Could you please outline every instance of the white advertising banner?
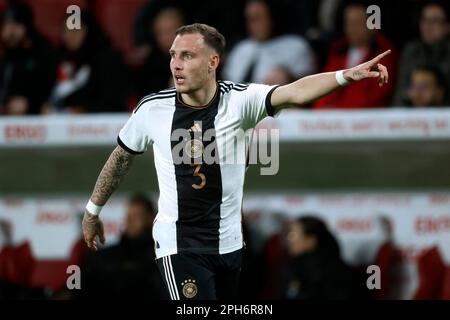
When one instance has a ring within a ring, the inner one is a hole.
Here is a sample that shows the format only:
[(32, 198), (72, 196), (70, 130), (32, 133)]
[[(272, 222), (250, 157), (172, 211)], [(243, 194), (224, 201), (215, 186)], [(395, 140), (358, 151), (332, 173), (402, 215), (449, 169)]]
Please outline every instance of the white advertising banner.
[[(33, 256), (37, 259), (64, 259), (69, 257), (70, 251), (77, 240), (82, 237), (81, 223), (87, 198), (78, 198), (69, 197), (65, 198), (27, 198), (23, 199), (15, 198), (0, 198), (0, 220), (6, 221), (10, 227), (12, 240), (12, 244), (19, 244), (25, 241), (29, 241), (31, 245)], [(113, 199), (106, 204), (104, 209), (105, 213), (102, 219), (104, 223), (105, 235), (108, 240), (108, 245), (113, 244), (117, 241), (121, 231), (125, 209), (125, 199)]]
[[(412, 109), (393, 108), (387, 109), (347, 111), (317, 111), (283, 110), (278, 117), (265, 119), (258, 125), (258, 129), (279, 129), (280, 141), (326, 141), (367, 140), (450, 139), (450, 108), (432, 109)], [(0, 117), (0, 147), (79, 146), (104, 145), (115, 145), (118, 132), (130, 115), (124, 113), (120, 114), (66, 115), (37, 116)]]
[(41, 116), (0, 117), (0, 146), (6, 146), (11, 147), (16, 146), (20, 147), (35, 146), (74, 146), (111, 145), (116, 143), (116, 139), (119, 131), (128, 119), (128, 114), (98, 114), (94, 115), (63, 115)]
[(259, 124), (259, 128), (276, 128), (280, 130), (280, 141), (312, 141), (323, 140), (327, 141), (348, 140), (369, 140), (446, 139), (450, 139), (450, 109), (415, 109), (393, 108), (389, 109), (361, 110), (353, 111), (348, 110), (342, 111), (314, 111), (284, 110), (279, 117), (274, 119), (268, 118)]

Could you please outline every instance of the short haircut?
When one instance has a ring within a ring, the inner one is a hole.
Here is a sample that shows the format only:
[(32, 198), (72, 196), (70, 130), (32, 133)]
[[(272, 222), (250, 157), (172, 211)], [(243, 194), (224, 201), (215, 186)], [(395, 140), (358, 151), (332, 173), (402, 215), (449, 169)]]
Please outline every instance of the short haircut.
[(215, 28), (205, 24), (197, 23), (186, 25), (181, 27), (177, 29), (176, 34), (177, 35), (193, 34), (198, 33), (202, 35), (206, 44), (212, 48), (221, 56), (222, 56), (225, 50), (226, 41), (223, 35)]

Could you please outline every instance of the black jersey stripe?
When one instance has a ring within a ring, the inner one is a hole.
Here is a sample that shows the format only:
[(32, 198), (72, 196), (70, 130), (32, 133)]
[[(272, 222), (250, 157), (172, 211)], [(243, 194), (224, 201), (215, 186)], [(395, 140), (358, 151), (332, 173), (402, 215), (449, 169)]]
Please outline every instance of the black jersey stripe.
[(134, 110), (133, 113), (136, 113), (142, 105), (149, 101), (161, 99), (174, 98), (176, 95), (176, 91), (173, 91), (173, 92), (162, 95), (155, 95), (151, 96), (151, 95), (147, 98), (143, 100), (139, 103), (138, 104)]
[(234, 84), (231, 82), (221, 82), (220, 84), (224, 85), (225, 86), (230, 87)]
[(243, 88), (247, 88), (249, 85), (250, 84), (238, 83), (234, 85), (234, 87)]
[(233, 89), (247, 89), (249, 85), (235, 85), (234, 84)]
[[(196, 121), (200, 121), (202, 129), (201, 136), (208, 130), (212, 130), (213, 138), (208, 141), (202, 141), (205, 150), (214, 148), (217, 152), (212, 156), (217, 160), (208, 165), (202, 158), (202, 165), (195, 165), (188, 163), (176, 164), (174, 162), (177, 191), (178, 217), (176, 224), (177, 246), (178, 252), (189, 252), (209, 254), (219, 254), (219, 232), (221, 216), (222, 192), (222, 182), (221, 171), (215, 136), (215, 119), (218, 113), (220, 94), (216, 94), (212, 102), (206, 107), (199, 109), (190, 108), (183, 104), (180, 97), (175, 98), (176, 106), (172, 121), (172, 133), (177, 129), (184, 129), (188, 130), (193, 127)], [(181, 136), (178, 141), (171, 141), (172, 151), (177, 144), (181, 143), (183, 152), (188, 141), (184, 141)], [(193, 132), (190, 139), (199, 139)], [(180, 155), (172, 154), (173, 159)], [(201, 188), (197, 187), (202, 185), (202, 181), (206, 182)]]
[(234, 88), (231, 90), (240, 91), (238, 92), (244, 91), (248, 89), (248, 87), (244, 87), (246, 88)]
[(233, 90), (236, 91), (240, 92), (244, 91), (248, 89), (247, 87), (243, 88), (239, 88), (225, 89), (221, 88), (221, 92), (224, 94), (225, 93), (227, 93)]
[(160, 93), (148, 95), (143, 98), (138, 102), (138, 106), (144, 103), (149, 99), (161, 97), (166, 97), (166, 96), (175, 94), (176, 92), (175, 90), (164, 93)]
[(152, 93), (147, 95), (140, 99), (140, 101), (141, 101), (149, 97), (165, 94), (170, 93), (176, 92), (176, 90), (173, 86), (172, 88), (165, 89), (158, 92)]
[(232, 89), (233, 85), (230, 83), (222, 83), (223, 86), (222, 87), (228, 92)]
[(232, 86), (232, 83), (223, 82), (219, 82), (219, 86), (220, 85), (224, 87), (229, 88)]
[(221, 89), (223, 89), (224, 92), (222, 93), (227, 93), (231, 91), (232, 90), (239, 91), (243, 91), (247, 89), (249, 85), (250, 84), (237, 83), (233, 83), (219, 82)]
[(170, 93), (175, 93), (176, 91), (176, 89), (174, 88), (169, 88), (171, 89), (167, 89), (154, 93), (150, 93), (152, 94), (147, 95), (140, 99), (141, 100), (137, 103), (139, 104), (144, 100), (148, 98), (160, 95), (162, 95)]
[(228, 82), (220, 81), (222, 82), (218, 82), (222, 85), (229, 87), (248, 87), (249, 85), (249, 83), (238, 83)]

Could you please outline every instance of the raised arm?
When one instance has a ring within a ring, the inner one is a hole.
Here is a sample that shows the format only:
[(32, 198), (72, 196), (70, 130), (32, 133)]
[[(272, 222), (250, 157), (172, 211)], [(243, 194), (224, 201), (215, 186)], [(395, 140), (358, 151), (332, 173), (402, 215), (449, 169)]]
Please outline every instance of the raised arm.
[[(90, 201), (97, 206), (103, 206), (107, 201), (111, 195), (116, 189), (123, 178), (129, 170), (133, 162), (135, 155), (128, 152), (118, 145), (111, 154), (100, 173), (94, 188)], [(103, 226), (98, 214), (94, 214), (86, 209), (82, 223), (84, 239), (89, 248), (97, 250), (96, 236), (98, 236), (101, 243), (104, 244), (105, 240)]]
[[(280, 108), (287, 105), (301, 105), (311, 102), (332, 92), (341, 86), (354, 81), (362, 80), (368, 78), (378, 78), (379, 87), (388, 82), (388, 72), (386, 67), (379, 63), (382, 58), (389, 54), (392, 50), (388, 50), (377, 56), (371, 60), (349, 69), (338, 72), (330, 72), (317, 74), (305, 77), (286, 85), (278, 87), (273, 93), (271, 99), (272, 105), (276, 108)], [(339, 78), (341, 83), (337, 82)]]

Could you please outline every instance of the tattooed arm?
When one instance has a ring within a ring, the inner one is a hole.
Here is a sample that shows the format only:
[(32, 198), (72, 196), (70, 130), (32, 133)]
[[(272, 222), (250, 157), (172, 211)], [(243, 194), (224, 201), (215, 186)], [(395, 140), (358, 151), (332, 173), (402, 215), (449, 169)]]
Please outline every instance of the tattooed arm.
[[(271, 103), (276, 108), (280, 108), (287, 105), (300, 104), (308, 103), (326, 95), (339, 88), (340, 86), (336, 80), (336, 72), (328, 72), (309, 76), (300, 79), (287, 85), (281, 86), (275, 89), (271, 97)], [(368, 78), (378, 78), (378, 82), (380, 86), (388, 82), (388, 72), (386, 67), (378, 62), (391, 51), (388, 50), (369, 61), (352, 68), (345, 70), (343, 74), (344, 78), (349, 82), (362, 80)]]
[[(102, 207), (107, 201), (111, 195), (116, 189), (123, 178), (129, 170), (134, 159), (134, 155), (117, 146), (111, 154), (99, 175), (90, 200), (95, 204)], [(93, 215), (85, 209), (85, 212), (82, 224), (84, 238), (89, 248), (96, 250), (98, 249), (95, 239), (97, 235), (101, 243), (105, 244), (103, 225), (98, 215)]]

